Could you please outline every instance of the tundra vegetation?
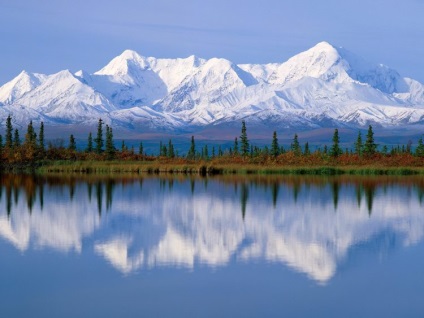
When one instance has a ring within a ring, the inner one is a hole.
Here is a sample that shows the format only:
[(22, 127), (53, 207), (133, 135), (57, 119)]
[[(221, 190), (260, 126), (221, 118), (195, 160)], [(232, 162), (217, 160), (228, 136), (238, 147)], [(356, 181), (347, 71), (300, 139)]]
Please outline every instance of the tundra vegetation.
[(246, 123), (242, 121), (241, 134), (235, 138), (233, 146), (225, 149), (218, 145), (210, 145), (196, 146), (195, 136), (191, 137), (190, 145), (185, 153), (179, 153), (175, 148), (171, 138), (166, 142), (160, 142), (157, 154), (147, 154), (141, 139), (137, 151), (134, 146), (128, 147), (123, 139), (120, 147), (116, 147), (113, 135), (113, 128), (99, 119), (95, 136), (90, 132), (84, 149), (78, 148), (74, 135), (70, 134), (68, 142), (61, 140), (46, 140), (44, 136), (44, 124), (41, 122), (37, 133), (31, 120), (21, 141), (22, 132), (13, 127), (11, 115), (6, 118), (6, 126), (4, 137), (0, 134), (0, 164), (2, 171), (15, 171), (30, 170), (44, 172), (171, 172), (211, 174), (228, 173), (284, 173), (307, 174), (411, 174), (424, 173), (424, 144), (421, 136), (414, 148), (412, 142), (394, 147), (380, 146), (375, 142), (373, 129), (370, 125), (365, 136), (359, 131), (356, 141), (350, 147), (341, 149), (339, 130), (335, 129), (330, 144), (311, 149), (308, 142), (301, 144), (297, 134), (294, 134), (291, 144), (285, 147), (279, 144), (276, 130), (271, 137), (269, 145), (259, 146), (249, 142)]

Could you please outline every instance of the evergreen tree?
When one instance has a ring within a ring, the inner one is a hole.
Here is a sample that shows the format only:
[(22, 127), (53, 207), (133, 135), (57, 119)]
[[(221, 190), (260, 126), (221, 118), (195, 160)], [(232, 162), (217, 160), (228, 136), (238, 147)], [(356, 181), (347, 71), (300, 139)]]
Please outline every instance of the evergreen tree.
[(412, 148), (412, 142), (413, 141), (409, 140), (406, 146), (405, 152), (409, 154), (411, 154)]
[(221, 146), (219, 146), (218, 149), (218, 156), (221, 157), (223, 156), (223, 152)]
[(240, 144), (241, 155), (244, 157), (248, 155), (249, 149), (249, 144), (246, 131), (246, 125), (244, 119), (242, 122), (242, 126), (240, 140), (241, 146)]
[(44, 129), (44, 124), (45, 123), (41, 122), (39, 131), (38, 142), (38, 146), (42, 155), (44, 155), (45, 149)]
[(210, 159), (209, 158), (208, 146), (206, 144), (204, 147), (204, 159), (206, 160)]
[[(3, 138), (1, 134), (0, 137), (0, 163), (2, 159), (4, 145), (3, 144)], [(0, 191), (0, 195), (1, 197), (1, 193)]]
[(294, 153), (294, 154), (298, 156), (299, 155), (301, 155), (301, 149), (300, 144), (298, 140), (298, 136), (299, 135), (295, 134), (293, 140), (293, 141), (291, 145), (291, 149)]
[(366, 136), (366, 140), (364, 145), (363, 150), (364, 155), (371, 156), (375, 154), (376, 152), (377, 146), (374, 141), (374, 135), (373, 130), (371, 125), (369, 125), (368, 131)]
[(69, 149), (71, 151), (76, 151), (77, 147), (76, 149), (76, 142), (73, 134), (70, 135), (68, 150)]
[(309, 156), (311, 154), (310, 151), (309, 144), (307, 141), (305, 144), (304, 150), (304, 154), (305, 156)]
[(27, 147), (30, 146), (35, 148), (36, 146), (36, 134), (34, 129), (33, 126), (32, 120), (31, 120), (27, 127), (27, 132), (25, 136), (25, 144)]
[(144, 151), (143, 144), (140, 140), (139, 150), (139, 154), (142, 155), (144, 154)]
[(13, 148), (15, 148), (19, 147), (21, 143), (18, 129), (15, 129), (14, 133)]
[(168, 146), (168, 150), (167, 157), (172, 158), (176, 157), (175, 156), (175, 153), (173, 144), (171, 139), (169, 139)]
[(386, 155), (388, 152), (388, 148), (385, 144), (382, 148), (381, 153), (382, 151), (382, 154)]
[(239, 154), (238, 141), (237, 136), (234, 141), (234, 155), (238, 155)]
[(88, 139), (86, 151), (87, 153), (91, 153), (93, 150), (93, 142), (92, 133), (90, 132), (88, 136)]
[(419, 157), (424, 157), (424, 146), (423, 139), (421, 136), (420, 139), (418, 141), (418, 145), (415, 150), (415, 155)]
[(168, 153), (168, 149), (167, 149), (166, 145), (162, 145), (161, 156), (166, 157), (167, 157)]
[(24, 147), (26, 161), (27, 160), (33, 161), (35, 159), (36, 155), (37, 147), (37, 143), (36, 134), (31, 120), (27, 127), (27, 133), (25, 134)]
[(115, 156), (115, 148), (113, 138), (113, 134), (112, 127), (106, 125), (106, 135), (105, 146), (105, 150), (107, 157), (108, 160), (113, 160)]
[(187, 159), (194, 160), (195, 158), (196, 152), (194, 136), (192, 136), (191, 139), (191, 143), (190, 148), (187, 155)]
[(215, 146), (213, 146), (212, 149), (212, 158), (215, 158), (216, 154), (215, 153)]
[(8, 115), (6, 122), (6, 126), (5, 143), (5, 148), (10, 149), (13, 147), (13, 131), (12, 120), (11, 115)]
[(337, 157), (342, 154), (342, 150), (339, 145), (340, 141), (338, 131), (338, 129), (335, 129), (332, 140), (333, 144), (330, 150), (330, 155), (333, 157)]
[(277, 132), (275, 131), (274, 130), (273, 135), (271, 147), (271, 154), (273, 157), (277, 157), (280, 153), (279, 145), (278, 143)]
[(98, 123), (97, 132), (97, 136), (95, 139), (95, 141), (96, 145), (95, 150), (97, 154), (101, 154), (103, 150), (104, 141), (103, 138), (103, 120), (101, 119), (99, 119)]
[(357, 139), (354, 145), (355, 150), (355, 154), (361, 156), (363, 152), (363, 148), (362, 137), (361, 133), (359, 130)]
[(261, 149), (259, 147), (255, 146), (254, 151), (254, 155), (255, 157), (259, 157), (261, 154)]
[[(123, 152), (127, 151), (127, 147), (125, 143), (125, 140), (122, 140), (121, 145), (121, 152)], [(163, 144), (160, 144), (160, 148), (162, 145)]]

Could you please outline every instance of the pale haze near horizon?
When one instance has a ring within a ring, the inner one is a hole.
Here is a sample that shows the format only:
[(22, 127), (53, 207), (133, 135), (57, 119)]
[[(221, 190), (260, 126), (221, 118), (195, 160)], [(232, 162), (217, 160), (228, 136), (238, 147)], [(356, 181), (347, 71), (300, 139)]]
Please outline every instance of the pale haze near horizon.
[(126, 49), (132, 49), (145, 56), (166, 57), (173, 58), (194, 55), (205, 58), (222, 57), (237, 63), (260, 63), (283, 62), (292, 56), (313, 46), (320, 41), (327, 41), (336, 46), (342, 46), (374, 63), (382, 63), (398, 71), (402, 76), (414, 78), (424, 83), (424, 20), (422, 16), (424, 9), (424, 0), (384, 1), (380, 0), (368, 1), (303, 0), (275, 1), (197, 1), (191, 0), (177, 1), (165, 0), (147, 1), (127, 0), (110, 3), (94, 0), (53, 1), (49, 0), (31, 1), (16, 0), (0, 4), (0, 29), (2, 41), (0, 52), (0, 86), (24, 70), (49, 74), (68, 68), (73, 72), (82, 69), (93, 73)]

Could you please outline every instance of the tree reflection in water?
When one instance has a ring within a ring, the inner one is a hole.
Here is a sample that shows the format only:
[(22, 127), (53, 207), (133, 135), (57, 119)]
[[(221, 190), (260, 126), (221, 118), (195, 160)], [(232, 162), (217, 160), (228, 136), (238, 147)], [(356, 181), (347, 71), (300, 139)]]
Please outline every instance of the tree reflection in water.
[[(424, 194), (424, 182), (421, 177), (369, 177), (241, 176), (201, 177), (177, 175), (111, 177), (98, 175), (58, 176), (2, 175), (0, 187), (0, 234), (24, 251), (35, 239), (37, 244), (67, 250), (71, 248), (78, 250), (99, 232), (94, 243), (96, 250), (118, 268), (126, 272), (159, 264), (177, 263), (192, 266), (197, 261), (217, 266), (228, 263), (230, 259), (249, 259), (260, 258), (289, 264), (318, 281), (325, 281), (332, 277), (338, 262), (347, 257), (358, 239), (366, 247), (368, 240), (377, 237), (384, 237), (389, 225), (393, 222), (392, 232), (400, 232), (404, 240), (411, 242), (419, 240), (423, 231), (424, 215), (417, 212), (422, 203)], [(409, 200), (407, 205), (403, 204), (405, 197)], [(202, 181), (204, 186), (195, 186)]]

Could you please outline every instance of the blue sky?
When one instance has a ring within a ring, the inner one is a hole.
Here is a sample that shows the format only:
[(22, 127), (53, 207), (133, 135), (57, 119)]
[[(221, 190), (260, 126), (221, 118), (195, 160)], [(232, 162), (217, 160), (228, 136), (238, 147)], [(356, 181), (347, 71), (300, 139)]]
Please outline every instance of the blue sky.
[(24, 69), (31, 72), (53, 73), (63, 69), (96, 71), (125, 49), (133, 49), (145, 56), (168, 57), (184, 57), (194, 54), (203, 58), (223, 57), (238, 63), (258, 63), (281, 62), (321, 41), (327, 41), (336, 46), (342, 46), (372, 62), (385, 64), (397, 70), (403, 75), (424, 81), (424, 0), (371, 0), (342, 1), (338, 0), (243, 0), (196, 0), (131, 0), (111, 1), (89, 0), (2, 0), (0, 6), (0, 84), (5, 83)]

